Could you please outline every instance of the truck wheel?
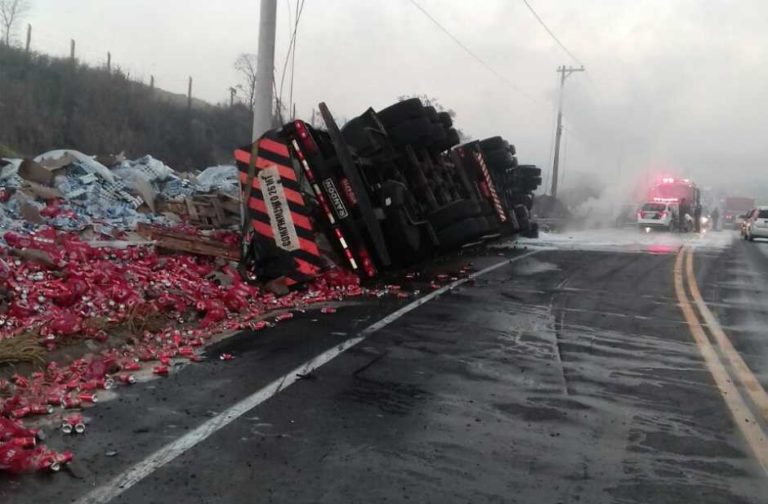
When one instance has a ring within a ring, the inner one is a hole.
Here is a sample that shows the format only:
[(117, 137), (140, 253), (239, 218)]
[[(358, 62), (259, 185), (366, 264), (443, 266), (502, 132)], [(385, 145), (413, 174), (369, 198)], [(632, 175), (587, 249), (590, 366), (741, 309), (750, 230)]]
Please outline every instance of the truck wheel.
[(495, 136), (480, 141), (480, 146), (483, 151), (489, 151), (501, 149), (506, 149), (510, 144), (500, 136)]
[(424, 107), (424, 111), (426, 116), (429, 120), (433, 122), (437, 122), (438, 120), (438, 115), (437, 111), (434, 106), (429, 105), (431, 106), (428, 106)]
[(407, 120), (424, 116), (425, 113), (423, 104), (419, 98), (411, 98), (394, 104), (381, 110), (377, 114), (379, 119), (384, 126), (388, 128)]
[(518, 165), (516, 170), (521, 176), (525, 176), (540, 177), (542, 172), (541, 168), (534, 165)]
[(431, 132), (430, 139), (432, 144), (437, 146), (441, 146), (446, 142), (447, 138), (447, 133), (445, 127), (440, 123), (433, 123), (431, 126)]
[(447, 205), (427, 216), (427, 219), (435, 229), (441, 229), (449, 226), (458, 221), (460, 221), (480, 215), (481, 211), (480, 207), (475, 200), (460, 200)]
[(450, 128), (447, 132), (447, 139), (445, 144), (445, 148), (442, 150), (449, 150), (453, 147), (461, 143), (460, 137), (457, 130), (454, 128)]
[(529, 231), (531, 226), (530, 221), (530, 215), (527, 208), (523, 205), (516, 205), (514, 208), (515, 215), (519, 224), (520, 232), (525, 235)]
[(450, 128), (453, 126), (453, 122), (452, 118), (448, 112), (439, 112), (438, 111), (437, 116), (438, 121), (442, 123), (445, 128)]
[(390, 140), (394, 143), (402, 145), (410, 144), (417, 145), (427, 140), (432, 132), (432, 124), (424, 117), (420, 117), (402, 122), (392, 128), (388, 128), (388, 133)]
[(496, 167), (497, 166), (506, 166), (512, 161), (513, 157), (506, 149), (497, 149), (495, 150), (488, 150), (484, 152), (484, 157), (487, 165)]
[(530, 238), (536, 239), (539, 238), (539, 227), (538, 223), (534, 222), (530, 223), (530, 229), (525, 233), (524, 234), (525, 237)]

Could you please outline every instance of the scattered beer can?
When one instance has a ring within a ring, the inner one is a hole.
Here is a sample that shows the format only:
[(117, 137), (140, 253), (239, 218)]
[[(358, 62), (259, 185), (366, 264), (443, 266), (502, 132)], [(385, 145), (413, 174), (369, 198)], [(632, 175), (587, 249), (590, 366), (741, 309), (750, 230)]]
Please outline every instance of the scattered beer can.
[(165, 365), (158, 365), (153, 368), (153, 373), (160, 376), (168, 376), (169, 372), (169, 367)]
[(118, 378), (117, 376), (119, 382), (125, 385), (131, 385), (136, 383), (136, 379), (134, 375), (130, 374), (124, 374), (122, 375), (118, 375)]

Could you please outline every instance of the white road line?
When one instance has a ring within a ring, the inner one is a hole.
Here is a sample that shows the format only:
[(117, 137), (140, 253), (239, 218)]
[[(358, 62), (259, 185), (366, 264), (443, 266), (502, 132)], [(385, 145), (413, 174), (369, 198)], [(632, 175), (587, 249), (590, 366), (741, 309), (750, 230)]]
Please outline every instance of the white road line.
[(168, 444), (106, 483), (96, 488), (73, 503), (86, 504), (107, 503), (132, 487), (158, 469), (162, 467), (257, 406), (268, 400), (297, 381), (303, 376), (322, 366), (356, 345), (372, 334), (392, 323), (406, 314), (452, 289), (480, 276), (512, 263), (528, 257), (539, 252), (535, 250), (501, 262), (472, 274), (468, 278), (455, 281), (428, 294), (399, 309), (363, 330), (356, 337), (349, 339), (313, 358), (217, 415), (183, 436)]

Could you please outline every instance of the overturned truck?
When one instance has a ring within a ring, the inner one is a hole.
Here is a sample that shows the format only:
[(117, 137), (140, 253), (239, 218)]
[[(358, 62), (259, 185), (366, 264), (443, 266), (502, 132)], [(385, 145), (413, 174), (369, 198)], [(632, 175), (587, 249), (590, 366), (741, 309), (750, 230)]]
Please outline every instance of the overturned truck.
[(319, 107), (326, 129), (318, 129), (299, 119), (267, 132), (252, 145), (236, 150), (235, 155), (240, 173), (244, 211), (241, 257), (241, 268), (248, 276), (262, 280), (283, 279), (288, 287), (304, 283), (329, 266), (328, 257), (354, 270), (363, 280), (373, 278), (385, 271), (406, 267), (451, 250), (508, 235), (537, 236), (538, 227), (530, 218), (534, 190), (541, 184), (541, 169), (530, 165), (518, 165), (514, 147), (499, 136), (462, 144), (449, 114), (424, 105), (418, 98), (404, 100), (377, 112), (371, 108), (340, 128), (323, 102)]

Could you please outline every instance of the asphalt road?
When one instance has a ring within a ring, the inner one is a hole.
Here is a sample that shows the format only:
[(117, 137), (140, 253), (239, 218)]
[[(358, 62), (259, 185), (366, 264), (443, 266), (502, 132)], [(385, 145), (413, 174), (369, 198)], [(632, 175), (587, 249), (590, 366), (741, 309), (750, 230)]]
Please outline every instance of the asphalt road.
[[(86, 497), (107, 496), (115, 503), (367, 503), (389, 502), (482, 503), (768, 503), (768, 477), (717, 385), (680, 309), (673, 274), (680, 246), (691, 246), (702, 296), (759, 380), (768, 387), (768, 282), (768, 244), (737, 242), (729, 232), (686, 238), (617, 231), (541, 237), (536, 254), (519, 258), (526, 250), (500, 248), (473, 258), (478, 269), (513, 260), (372, 329), (362, 341), (227, 424), (187, 443), (175, 458), (165, 461), (163, 448), (226, 416), (234, 405), (318, 355), (341, 344), (407, 303), (379, 300), (344, 308), (334, 315), (306, 314), (263, 333), (238, 335), (220, 343), (208, 361), (178, 370), (169, 377), (122, 389), (114, 399), (87, 410), (92, 423), (85, 437), (50, 436), (53, 448), (73, 448), (79, 457), (68, 473), (0, 479), (0, 502), (85, 502)], [(214, 358), (221, 352), (235, 353), (236, 359), (225, 363)]]

